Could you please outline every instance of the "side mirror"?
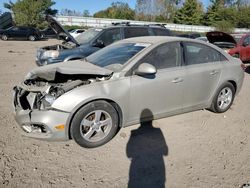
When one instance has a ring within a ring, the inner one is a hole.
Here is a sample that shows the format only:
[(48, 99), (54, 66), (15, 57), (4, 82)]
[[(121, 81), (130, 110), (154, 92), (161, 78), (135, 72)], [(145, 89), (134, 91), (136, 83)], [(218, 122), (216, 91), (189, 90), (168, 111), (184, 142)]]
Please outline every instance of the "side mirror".
[(141, 76), (152, 75), (156, 74), (157, 70), (156, 69), (153, 65), (147, 63), (143, 63), (140, 65), (139, 66), (135, 71), (135, 74)]
[(96, 47), (102, 48), (106, 46), (105, 45), (103, 41), (99, 39), (97, 39), (96, 42), (94, 42), (93, 46)]

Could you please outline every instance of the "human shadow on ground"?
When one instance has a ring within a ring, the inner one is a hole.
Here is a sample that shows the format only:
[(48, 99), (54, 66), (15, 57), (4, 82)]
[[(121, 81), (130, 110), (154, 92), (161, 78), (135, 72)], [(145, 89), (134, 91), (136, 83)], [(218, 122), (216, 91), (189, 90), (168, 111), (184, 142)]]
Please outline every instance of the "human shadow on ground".
[[(131, 163), (129, 173), (129, 177), (128, 188), (155, 188), (153, 187), (161, 188), (165, 187), (166, 176), (164, 160), (164, 156), (168, 156), (168, 147), (165, 141), (164, 137), (160, 128), (155, 128), (152, 124), (153, 116), (152, 112), (148, 109), (144, 109), (141, 114), (140, 119), (140, 124), (141, 124), (139, 128), (131, 131), (131, 135), (126, 148), (127, 157), (131, 159)], [(146, 116), (148, 121), (144, 122), (142, 121)]]

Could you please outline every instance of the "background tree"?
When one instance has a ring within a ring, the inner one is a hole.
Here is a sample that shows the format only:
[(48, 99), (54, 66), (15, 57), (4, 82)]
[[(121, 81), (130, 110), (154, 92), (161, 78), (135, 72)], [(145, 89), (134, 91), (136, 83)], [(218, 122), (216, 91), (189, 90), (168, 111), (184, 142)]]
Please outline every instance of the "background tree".
[(83, 12), (83, 16), (86, 17), (90, 17), (90, 13), (89, 10), (84, 10)]
[(137, 0), (136, 5), (136, 10), (135, 8), (136, 15), (136, 19), (139, 20), (152, 21), (171, 22), (173, 19), (177, 4), (179, 3), (179, 0)]
[(83, 14), (79, 11), (68, 9), (63, 9), (60, 11), (60, 15), (65, 16), (83, 16)]
[(250, 6), (248, 5), (249, 6), (244, 6), (240, 7), (237, 15), (238, 20), (237, 25), (237, 27), (242, 28), (250, 28)]
[(55, 15), (57, 12), (57, 10), (53, 9), (50, 7), (56, 3), (50, 0), (35, 0), (37, 1), (31, 0), (18, 0), (14, 3), (12, 2), (6, 3), (5, 2), (4, 7), (11, 10), (14, 14), (15, 23), (18, 25), (22, 25), (31, 26), (35, 27), (42, 28), (46, 25), (45, 24), (43, 17), (44, 14), (48, 14)]
[(93, 15), (94, 17), (103, 18), (123, 19), (126, 19), (133, 20), (135, 16), (135, 14), (134, 10), (131, 9), (127, 3), (119, 2), (113, 2), (111, 5), (111, 7), (109, 7), (106, 9), (98, 12)]
[(197, 1), (198, 0), (186, 0), (181, 8), (177, 10), (175, 15), (174, 18), (174, 23), (180, 24), (197, 25), (201, 24), (204, 13), (203, 11), (203, 7), (202, 3)]

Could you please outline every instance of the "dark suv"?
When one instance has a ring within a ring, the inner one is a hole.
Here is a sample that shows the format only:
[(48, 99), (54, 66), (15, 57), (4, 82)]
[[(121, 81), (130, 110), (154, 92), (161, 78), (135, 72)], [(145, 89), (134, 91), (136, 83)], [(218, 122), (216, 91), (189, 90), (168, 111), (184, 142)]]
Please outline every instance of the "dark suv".
[(51, 28), (53, 28), (58, 35), (59, 38), (65, 41), (61, 44), (50, 46), (48, 46), (38, 49), (37, 53), (36, 62), (38, 66), (72, 60), (81, 59), (116, 41), (128, 38), (142, 36), (172, 36), (171, 32), (162, 25), (132, 25), (128, 22), (124, 23), (115, 23), (110, 26), (97, 28), (93, 28), (86, 31), (74, 39), (57, 21), (50, 16), (46, 16), (46, 20), (47, 20)]
[(41, 33), (36, 29), (32, 27), (22, 26), (15, 26), (1, 32), (1, 39), (3, 40), (7, 40), (11, 38), (18, 39), (23, 39), (32, 41), (39, 40), (41, 37)]

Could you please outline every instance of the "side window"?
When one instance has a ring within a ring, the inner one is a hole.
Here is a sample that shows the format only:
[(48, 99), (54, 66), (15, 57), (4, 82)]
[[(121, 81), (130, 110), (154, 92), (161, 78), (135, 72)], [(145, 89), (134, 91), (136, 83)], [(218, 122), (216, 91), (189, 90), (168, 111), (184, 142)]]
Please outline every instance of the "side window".
[(166, 43), (161, 45), (157, 47), (144, 57), (141, 61), (141, 63), (148, 63), (153, 65), (158, 69), (162, 69), (174, 67), (179, 66), (181, 61), (180, 44), (176, 42), (169, 42), (171, 43)]
[(170, 31), (166, 29), (158, 28), (152, 28), (155, 36), (170, 36)]
[(116, 29), (111, 29), (104, 31), (104, 33), (97, 39), (103, 41), (104, 45), (106, 46), (116, 41), (121, 40), (120, 28), (114, 28)]
[(250, 36), (249, 36), (245, 38), (243, 43), (245, 47), (246, 46), (249, 46), (250, 44)]
[(220, 58), (224, 57), (221, 53), (212, 48), (208, 46), (196, 43), (187, 42), (186, 44), (185, 42), (185, 61), (187, 65), (190, 65), (207, 63), (219, 61), (223, 60)]
[(144, 27), (128, 27), (124, 28), (124, 34), (125, 38), (137, 37), (142, 36), (148, 36), (149, 34), (148, 28)]

